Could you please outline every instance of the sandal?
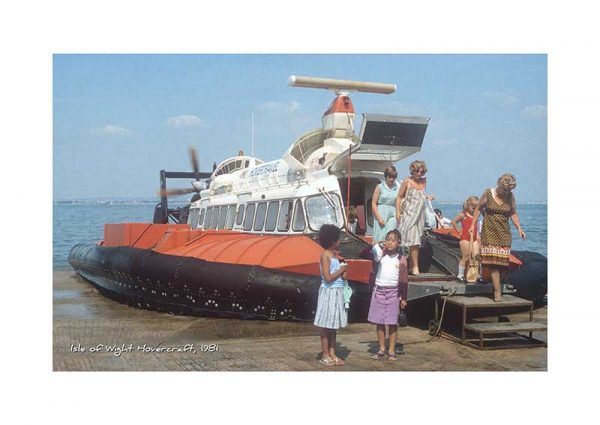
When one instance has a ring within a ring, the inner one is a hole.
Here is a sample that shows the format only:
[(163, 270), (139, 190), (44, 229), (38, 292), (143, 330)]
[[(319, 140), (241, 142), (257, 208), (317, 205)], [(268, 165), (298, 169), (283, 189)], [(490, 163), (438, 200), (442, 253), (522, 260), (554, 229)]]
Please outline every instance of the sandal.
[(333, 357), (333, 359), (335, 366), (342, 366), (346, 363), (344, 361), (336, 356), (334, 359)]
[(397, 360), (397, 356), (396, 353), (389, 353), (388, 356), (388, 360), (391, 361), (395, 361)]
[(413, 268), (411, 272), (412, 275), (416, 276), (420, 275), (419, 269), (417, 268)]
[(327, 366), (335, 366), (336, 364), (335, 360), (330, 357), (326, 357), (319, 360), (320, 363)]
[(466, 284), (467, 282), (464, 276), (457, 276), (457, 278), (456, 278), (459, 282), (464, 283)]
[(378, 352), (372, 355), (371, 358), (371, 359), (376, 360), (380, 360), (385, 356), (385, 352), (383, 351), (378, 351)]

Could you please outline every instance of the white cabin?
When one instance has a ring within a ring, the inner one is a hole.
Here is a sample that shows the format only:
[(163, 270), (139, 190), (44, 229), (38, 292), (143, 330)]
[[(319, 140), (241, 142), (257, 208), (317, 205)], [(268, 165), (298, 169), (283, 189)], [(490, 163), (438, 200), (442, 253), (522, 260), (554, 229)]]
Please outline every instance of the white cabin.
[[(373, 223), (371, 200), (373, 191), (383, 178), (383, 172), (386, 167), (420, 150), (430, 118), (364, 114), (360, 134), (355, 134), (353, 105), (346, 91), (340, 91), (322, 118), (322, 127), (306, 133), (297, 139), (279, 160), (267, 162), (241, 154), (223, 161), (211, 175), (208, 188), (200, 192), (200, 200), (191, 204), (187, 223), (194, 229), (226, 229), (243, 232), (281, 234), (315, 233), (324, 223), (347, 227), (345, 206), (349, 204), (356, 209), (359, 224), (357, 234), (371, 234)], [(335, 80), (322, 80), (328, 83)]]

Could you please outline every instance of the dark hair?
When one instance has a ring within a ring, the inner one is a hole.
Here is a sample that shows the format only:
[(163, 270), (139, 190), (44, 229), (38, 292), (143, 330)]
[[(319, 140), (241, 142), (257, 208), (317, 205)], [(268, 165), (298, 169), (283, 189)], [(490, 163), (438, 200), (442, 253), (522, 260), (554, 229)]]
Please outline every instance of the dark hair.
[(442, 214), (442, 211), (440, 209), (436, 208), (437, 209), (434, 209), (435, 214)]
[(326, 249), (330, 248), (334, 242), (338, 241), (340, 234), (340, 230), (337, 226), (329, 224), (323, 224), (319, 231), (319, 242), (322, 247)]
[(393, 234), (396, 238), (396, 239), (399, 243), (401, 240), (401, 234), (399, 230), (398, 229), (394, 229), (389, 231), (388, 231), (386, 235), (386, 239), (391, 235)]
[(384, 177), (386, 178), (389, 176), (393, 176), (397, 177), (397, 172), (396, 168), (392, 165), (391, 165), (387, 167), (384, 172)]

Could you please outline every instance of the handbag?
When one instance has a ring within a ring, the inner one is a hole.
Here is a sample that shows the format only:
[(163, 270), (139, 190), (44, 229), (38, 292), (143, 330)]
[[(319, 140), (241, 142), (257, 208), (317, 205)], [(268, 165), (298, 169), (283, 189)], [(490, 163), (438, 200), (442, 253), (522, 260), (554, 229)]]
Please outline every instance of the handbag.
[(407, 325), (407, 317), (404, 309), (401, 309), (398, 316), (398, 326), (401, 327), (406, 327)]
[(469, 265), (467, 269), (465, 278), (468, 283), (475, 283), (479, 277), (479, 271), (480, 265), (478, 260), (474, 257), (473, 252), (473, 233), (470, 236), (470, 254)]

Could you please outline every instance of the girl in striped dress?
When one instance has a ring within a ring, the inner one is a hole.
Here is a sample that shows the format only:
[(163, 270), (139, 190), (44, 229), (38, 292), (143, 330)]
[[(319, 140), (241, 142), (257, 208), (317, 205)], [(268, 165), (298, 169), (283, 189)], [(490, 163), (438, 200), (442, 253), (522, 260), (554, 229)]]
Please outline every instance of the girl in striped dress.
[(525, 239), (526, 235), (522, 229), (516, 209), (516, 203), (513, 191), (516, 186), (516, 179), (512, 174), (506, 173), (498, 179), (496, 188), (487, 189), (483, 194), (473, 215), (473, 221), (471, 225), (471, 232), (474, 232), (475, 227), (479, 213), (483, 211), (484, 217), (481, 235), (481, 264), (489, 268), (494, 290), (493, 299), (497, 302), (502, 301), (501, 278), (501, 271), (507, 268), (509, 264), (512, 237), (509, 222), (509, 218), (513, 223), (521, 238)]
[(347, 312), (345, 308), (344, 294), (345, 276), (348, 267), (346, 263), (342, 263), (334, 256), (334, 252), (338, 250), (340, 230), (337, 226), (326, 224), (319, 229), (319, 242), (324, 249), (320, 259), (320, 265), (322, 280), (319, 292), (314, 324), (321, 328), (320, 335), (322, 354), (320, 363), (329, 366), (342, 366), (345, 362), (337, 357), (335, 352), (336, 342), (336, 330), (347, 326)]
[(401, 241), (400, 246), (409, 247), (411, 263), (411, 270), (413, 275), (419, 275), (418, 256), (419, 258), (419, 249), (421, 242), (421, 237), (424, 231), (425, 217), (425, 208), (427, 200), (434, 200), (434, 195), (425, 195), (426, 184), (425, 175), (427, 171), (426, 163), (422, 161), (413, 161), (410, 165), (410, 177), (404, 179), (400, 187), (396, 201), (396, 215), (399, 225), (399, 229), (401, 236)]

